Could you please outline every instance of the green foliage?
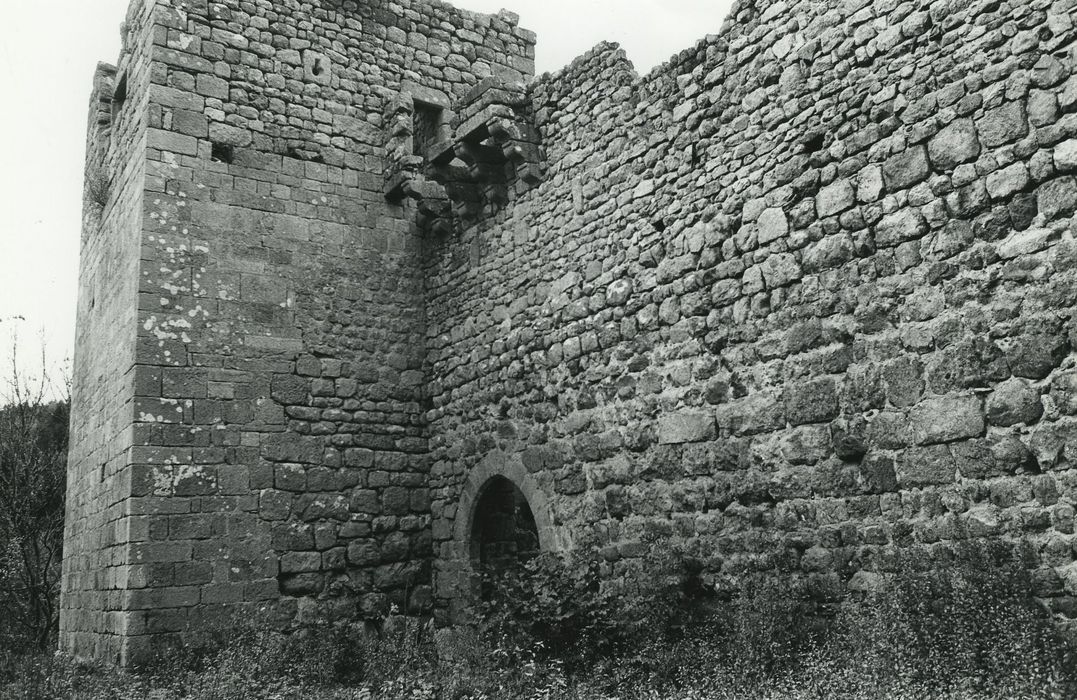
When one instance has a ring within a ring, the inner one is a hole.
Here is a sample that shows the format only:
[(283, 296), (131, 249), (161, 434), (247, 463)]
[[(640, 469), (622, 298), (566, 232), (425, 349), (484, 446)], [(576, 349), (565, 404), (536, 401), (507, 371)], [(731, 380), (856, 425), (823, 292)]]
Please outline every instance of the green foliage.
[(545, 656), (561, 658), (573, 667), (586, 667), (599, 659), (620, 654), (669, 620), (674, 607), (675, 591), (669, 583), (661, 578), (640, 577), (640, 582), (631, 587), (610, 585), (603, 574), (603, 561), (595, 554), (569, 556), (565, 555), (543, 554), (524, 562), (517, 568), (501, 573), (487, 584), (493, 595), (481, 605), (483, 628), (500, 637), (525, 640)]
[(0, 614), (7, 624), (0, 625), (0, 648), (33, 648), (44, 651), (54, 643), (58, 620), (58, 593), (62, 555), (68, 418), (69, 403), (44, 401), (40, 393), (27, 393), (24, 386), (16, 385), (12, 403), (0, 408)]
[(876, 694), (902, 691), (907, 697), (926, 690), (939, 697), (1062, 697), (1066, 686), (1076, 680), (1068, 646), (1038, 603), (1030, 596), (1031, 580), (1014, 550), (997, 543), (967, 546), (957, 551), (957, 560), (948, 568), (919, 572), (906, 571), (889, 579), (889, 588), (844, 606), (830, 627), (824, 643), (812, 651), (793, 678), (795, 684), (818, 688), (831, 695), (875, 689)]
[(249, 698), (409, 699), (479, 700), (496, 698), (682, 700), (865, 698), (1019, 699), (1075, 697), (1073, 658), (1042, 608), (1033, 600), (1024, 566), (1006, 549), (969, 547), (945, 570), (916, 571), (912, 561), (899, 562), (898, 573), (881, 579), (878, 591), (849, 598), (836, 608), (805, 580), (748, 577), (732, 597), (709, 595), (696, 566), (667, 557), (617, 569), (620, 581), (598, 556), (545, 557), (506, 575), (475, 625), (439, 631), (428, 621), (394, 616), (382, 624), (321, 624), (291, 635), (272, 632), (264, 619), (232, 625), (230, 634), (167, 650), (140, 675), (75, 664), (60, 657), (0, 658), (0, 698), (155, 698), (159, 700)]

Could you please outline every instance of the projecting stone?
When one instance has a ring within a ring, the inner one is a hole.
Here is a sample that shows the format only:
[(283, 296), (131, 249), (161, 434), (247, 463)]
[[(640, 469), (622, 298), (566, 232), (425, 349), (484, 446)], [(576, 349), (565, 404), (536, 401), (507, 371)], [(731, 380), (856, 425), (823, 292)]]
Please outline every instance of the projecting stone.
[(716, 422), (714, 416), (709, 413), (684, 411), (676, 414), (660, 416), (658, 430), (660, 444), (679, 444), (701, 442), (714, 439), (716, 432)]
[(607, 289), (606, 300), (607, 305), (612, 306), (620, 306), (626, 303), (632, 292), (633, 286), (631, 279), (622, 279), (611, 283)]
[(1071, 371), (1058, 374), (1052, 381), (1051, 388), (1051, 398), (1059, 411), (1066, 415), (1077, 415), (1077, 372)]
[(762, 245), (784, 237), (788, 234), (789, 230), (788, 220), (783, 210), (779, 208), (768, 208), (761, 213), (757, 222), (758, 230), (758, 242)]
[(217, 144), (236, 147), (243, 147), (249, 145), (252, 141), (251, 133), (247, 130), (229, 125), (214, 122), (209, 124), (209, 136), (210, 140)]
[(1030, 229), (1025, 231), (1016, 232), (998, 245), (998, 254), (1003, 259), (1010, 259), (1037, 252), (1045, 249), (1057, 238), (1057, 234), (1049, 229)]
[(1033, 84), (1040, 88), (1050, 88), (1057, 85), (1067, 78), (1069, 71), (1063, 63), (1053, 56), (1049, 54), (1043, 54), (1032, 70), (1032, 76)]
[(1017, 162), (1008, 167), (990, 174), (987, 179), (987, 189), (990, 196), (995, 200), (1005, 199), (1024, 189), (1029, 183), (1028, 171), (1024, 163)]
[(1030, 123), (1037, 127), (1049, 126), (1058, 120), (1060, 107), (1058, 98), (1053, 92), (1041, 90), (1034, 90), (1029, 94), (1028, 113)]
[(1067, 172), (1077, 170), (1077, 139), (1071, 139), (1057, 145), (1054, 150), (1054, 164), (1056, 169), (1062, 172)]
[(1007, 427), (1022, 423), (1031, 424), (1039, 420), (1044, 411), (1040, 396), (1040, 392), (1027, 381), (1020, 379), (1012, 379), (998, 386), (987, 402), (987, 420), (993, 426)]
[(835, 234), (810, 245), (804, 250), (803, 261), (804, 268), (808, 271), (815, 272), (838, 266), (853, 259), (855, 255), (856, 248), (852, 238), (848, 233)]
[(981, 399), (975, 396), (947, 396), (925, 400), (914, 407), (909, 415), (915, 442), (922, 445), (941, 443), (981, 436), (985, 428)]
[(950, 171), (960, 164), (973, 161), (979, 156), (981, 149), (975, 124), (970, 119), (962, 119), (954, 122), (943, 129), (931, 139), (928, 145), (930, 158), (936, 169), (943, 171)]
[(816, 200), (816, 206), (819, 217), (833, 216), (847, 210), (855, 204), (855, 194), (852, 184), (847, 180), (841, 179), (821, 189)]
[(883, 165), (883, 177), (888, 191), (896, 191), (905, 189), (926, 179), (930, 173), (926, 149), (922, 146), (914, 146), (904, 152), (891, 157)]
[(1020, 102), (1013, 102), (990, 111), (977, 122), (983, 145), (990, 148), (998, 147), (1017, 140), (1027, 135), (1029, 131), (1026, 112), (1024, 104)]
[(903, 209), (883, 218), (877, 226), (875, 233), (875, 243), (880, 247), (887, 247), (896, 245), (903, 242), (919, 238), (927, 232), (928, 224), (922, 215), (915, 209)]
[(881, 195), (883, 190), (882, 168), (877, 165), (873, 165), (861, 170), (858, 180), (857, 196), (860, 202), (869, 203), (877, 201)]

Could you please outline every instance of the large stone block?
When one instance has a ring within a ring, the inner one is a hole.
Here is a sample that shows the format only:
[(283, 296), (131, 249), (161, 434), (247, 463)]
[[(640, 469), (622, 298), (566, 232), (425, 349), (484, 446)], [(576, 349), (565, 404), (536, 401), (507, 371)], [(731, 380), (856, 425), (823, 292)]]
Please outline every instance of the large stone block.
[(983, 401), (978, 396), (945, 396), (923, 400), (911, 410), (910, 417), (915, 443), (922, 445), (941, 443), (982, 436), (985, 429)]
[(1073, 176), (1066, 176), (1049, 181), (1040, 186), (1036, 192), (1040, 213), (1049, 221), (1064, 216), (1068, 216), (1077, 211), (1077, 179)]
[(1001, 384), (995, 390), (987, 401), (987, 419), (993, 426), (1008, 427), (1021, 423), (1033, 424), (1043, 415), (1043, 407), (1038, 389), (1031, 385), (1028, 381), (1015, 378)]
[(677, 444), (701, 442), (713, 439), (716, 434), (716, 423), (714, 415), (710, 413), (691, 411), (683, 411), (675, 414), (662, 416), (659, 419), (658, 435), (660, 444)]
[(883, 163), (883, 177), (887, 188), (890, 192), (906, 189), (926, 179), (930, 173), (930, 167), (928, 162), (927, 151), (923, 146), (915, 146), (890, 158)]
[(176, 154), (194, 156), (198, 154), (198, 141), (195, 137), (184, 134), (152, 128), (148, 132), (148, 139), (147, 143), (149, 147)]
[(785, 421), (781, 393), (774, 391), (761, 391), (752, 393), (745, 397), (720, 406), (716, 410), (717, 421), (723, 435), (752, 435), (777, 430), (785, 426)]
[(1015, 338), (1010, 341), (1005, 352), (1009, 367), (1015, 376), (1036, 380), (1044, 379), (1056, 368), (1060, 365), (1070, 350), (1069, 341), (1064, 336), (1052, 334), (1033, 333)]
[(1055, 148), (1053, 154), (1055, 168), (1062, 172), (1071, 172), (1077, 170), (1077, 139), (1071, 139), (1058, 144)]
[(851, 182), (842, 178), (822, 188), (816, 198), (816, 205), (818, 216), (823, 217), (833, 216), (841, 213), (852, 207), (855, 203), (855, 191)]
[(898, 485), (906, 488), (938, 484), (954, 483), (956, 476), (956, 463), (948, 445), (933, 445), (925, 447), (910, 448), (902, 452), (897, 464), (896, 474)]
[(999, 147), (1025, 137), (1029, 132), (1026, 110), (1024, 103), (1020, 102), (1011, 102), (987, 112), (977, 123), (981, 140), (984, 146), (991, 148)]
[(1006, 199), (1023, 190), (1030, 182), (1027, 168), (1024, 163), (1015, 163), (1003, 169), (990, 174), (987, 179), (987, 190), (992, 199), (997, 200)]
[(835, 381), (827, 376), (812, 380), (791, 382), (785, 389), (785, 414), (789, 423), (794, 426), (811, 423), (826, 422), (837, 417), (839, 409), (838, 395)]
[(950, 171), (964, 163), (975, 161), (981, 151), (977, 130), (972, 120), (968, 119), (959, 119), (946, 126), (929, 141), (928, 148), (931, 161), (937, 170)]
[(272, 382), (271, 397), (280, 403), (290, 405), (306, 403), (311, 389), (311, 380), (297, 375), (289, 374), (285, 375), (274, 375)]
[(924, 235), (928, 229), (928, 225), (922, 214), (916, 209), (903, 209), (886, 216), (880, 221), (875, 230), (875, 243), (881, 247), (890, 247), (905, 241), (914, 240)]
[(757, 222), (758, 232), (758, 240), (761, 245), (783, 238), (789, 234), (789, 224), (785, 212), (779, 208), (768, 208), (761, 213)]

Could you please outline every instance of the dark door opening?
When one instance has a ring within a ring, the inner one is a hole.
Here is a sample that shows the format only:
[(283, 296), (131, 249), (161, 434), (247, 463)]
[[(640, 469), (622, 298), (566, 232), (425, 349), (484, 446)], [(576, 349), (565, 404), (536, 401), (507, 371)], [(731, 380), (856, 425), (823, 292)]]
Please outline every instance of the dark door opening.
[(482, 578), (482, 594), (484, 599), (489, 597), (491, 580), (536, 555), (540, 551), (538, 529), (533, 514), (525, 496), (509, 479), (494, 476), (487, 484), (476, 506), (473, 524), (471, 547), (472, 566)]

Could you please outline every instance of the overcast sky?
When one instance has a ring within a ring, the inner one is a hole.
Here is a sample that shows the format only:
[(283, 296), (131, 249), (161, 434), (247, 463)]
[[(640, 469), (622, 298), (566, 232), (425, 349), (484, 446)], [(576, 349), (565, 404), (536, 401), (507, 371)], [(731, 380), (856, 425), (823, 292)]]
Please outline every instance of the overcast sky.
[[(24, 363), (38, 366), (43, 335), (50, 365), (57, 366), (72, 354), (76, 297), (84, 144), (90, 82), (97, 60), (115, 63), (119, 50), (119, 25), (126, 13), (128, 0), (54, 0), (50, 2), (9, 2), (0, 33), (0, 82), (4, 107), (0, 111), (0, 132), (5, 135), (5, 149), (0, 161), (0, 359), (1, 377), (8, 377), (13, 332), (19, 334), (18, 352)], [(521, 25), (538, 32), (538, 72), (555, 71), (602, 40), (619, 41), (642, 73), (721, 27), (731, 0), (456, 0), (454, 5), (491, 14), (504, 7), (521, 15)]]

